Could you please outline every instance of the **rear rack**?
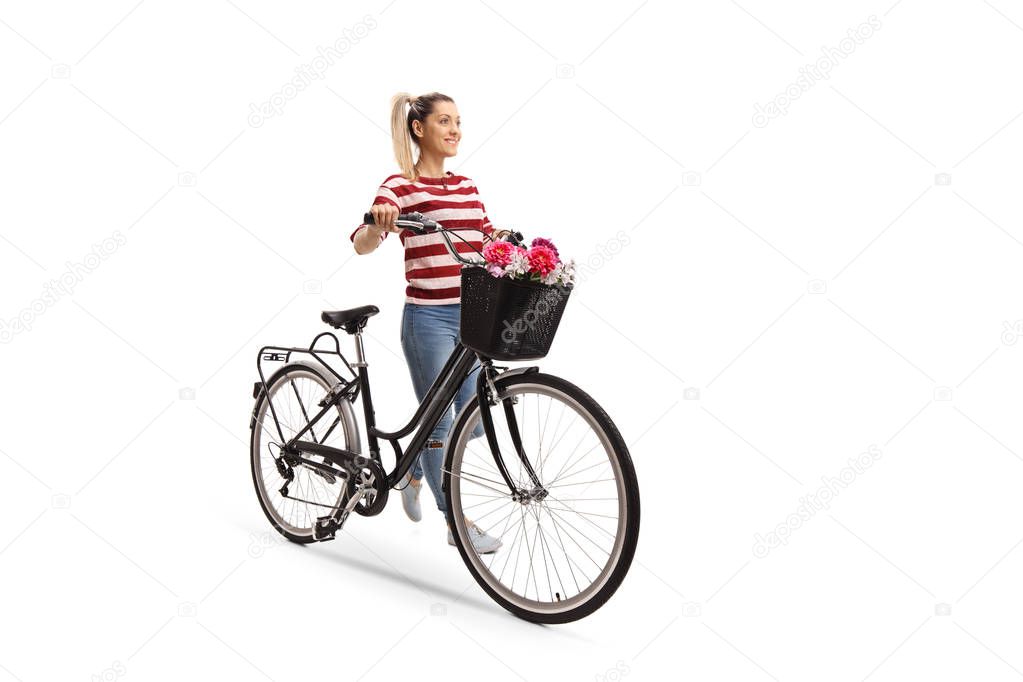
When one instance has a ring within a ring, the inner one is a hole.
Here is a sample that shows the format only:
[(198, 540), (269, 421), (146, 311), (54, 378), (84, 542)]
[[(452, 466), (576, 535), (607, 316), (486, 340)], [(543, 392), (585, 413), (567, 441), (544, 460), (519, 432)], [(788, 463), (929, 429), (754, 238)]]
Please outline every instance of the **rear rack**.
[[(273, 346), (263, 346), (259, 351), (257, 357), (257, 370), (261, 381), (253, 384), (253, 399), (258, 398), (260, 392), (268, 396), (268, 388), (262, 362), (281, 362), (286, 364), (291, 361), (292, 354), (310, 355), (333, 375), (341, 385), (341, 390), (329, 393), (327, 397), (332, 398), (331, 403), (336, 402), (339, 395), (347, 396), (354, 401), (361, 387), (358, 375), (341, 351), (338, 337), (332, 332), (327, 331), (317, 335), (308, 348)], [(337, 356), (351, 375), (352, 379), (346, 379), (320, 356)], [(286, 441), (272, 401), (267, 400), (282, 446)], [(332, 338), (334, 348), (315, 348), (322, 336)], [(304, 430), (294, 437), (300, 438)]]

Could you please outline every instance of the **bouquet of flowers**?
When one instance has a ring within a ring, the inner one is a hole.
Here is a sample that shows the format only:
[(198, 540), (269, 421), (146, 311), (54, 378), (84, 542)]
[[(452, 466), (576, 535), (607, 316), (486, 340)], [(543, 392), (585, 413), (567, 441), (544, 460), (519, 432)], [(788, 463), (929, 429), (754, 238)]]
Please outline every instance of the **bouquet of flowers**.
[(491, 241), (483, 249), (486, 271), (497, 278), (506, 277), (518, 280), (538, 282), (548, 285), (571, 286), (575, 284), (576, 270), (574, 258), (564, 263), (560, 258), (557, 248), (549, 239), (538, 237), (532, 240), (529, 249), (514, 245), (507, 241)]

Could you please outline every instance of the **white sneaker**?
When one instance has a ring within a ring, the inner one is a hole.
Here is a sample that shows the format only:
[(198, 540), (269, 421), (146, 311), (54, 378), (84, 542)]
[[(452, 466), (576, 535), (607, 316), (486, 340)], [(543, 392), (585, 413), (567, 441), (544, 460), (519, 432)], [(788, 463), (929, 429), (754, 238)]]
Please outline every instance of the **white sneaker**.
[(409, 519), (414, 522), (418, 522), (422, 520), (421, 506), (419, 500), (419, 495), (422, 485), (422, 479), (420, 479), (418, 486), (411, 483), (411, 474), (409, 471), (402, 479), (403, 487), (401, 491), (402, 503), (405, 512)]
[[(469, 522), (468, 527), (469, 536), (475, 550), (479, 554), (486, 554), (495, 552), (503, 545), (502, 541), (498, 538), (491, 536), (477, 526), (475, 523)], [(455, 546), (452, 529), (449, 525), (447, 540), (449, 545)]]

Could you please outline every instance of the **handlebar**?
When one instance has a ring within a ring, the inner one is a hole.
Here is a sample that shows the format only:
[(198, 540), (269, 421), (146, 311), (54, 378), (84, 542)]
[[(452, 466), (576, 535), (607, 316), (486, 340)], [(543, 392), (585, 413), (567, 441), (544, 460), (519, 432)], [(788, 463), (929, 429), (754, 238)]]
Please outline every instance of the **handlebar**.
[[(465, 241), (460, 235), (446, 228), (438, 222), (428, 218), (418, 211), (405, 214), (400, 214), (396, 220), (395, 225), (409, 230), (418, 235), (422, 235), (433, 232), (440, 232), (450, 254), (458, 261), (467, 265), (479, 265), (481, 261), (474, 261), (463, 258), (454, 248), (450, 239), (451, 234)], [(504, 238), (518, 247), (525, 240), (520, 232), (513, 231)], [(365, 212), (363, 224), (368, 225), (375, 225), (373, 213)], [(481, 253), (477, 252), (481, 257)]]
[[(404, 214), (400, 214), (396, 220), (396, 225), (410, 230), (419, 236), (436, 230), (440, 227), (437, 222), (427, 218), (418, 212)], [(363, 224), (370, 225), (375, 225), (373, 214), (367, 211), (364, 215)]]

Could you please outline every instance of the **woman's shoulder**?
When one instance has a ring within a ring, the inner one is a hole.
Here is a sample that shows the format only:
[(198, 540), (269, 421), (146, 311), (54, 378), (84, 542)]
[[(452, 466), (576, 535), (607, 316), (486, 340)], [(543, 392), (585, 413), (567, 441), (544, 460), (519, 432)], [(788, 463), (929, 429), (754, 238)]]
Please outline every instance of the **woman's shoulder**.
[(411, 181), (401, 174), (391, 174), (381, 184), (382, 187), (393, 187), (408, 183)]

